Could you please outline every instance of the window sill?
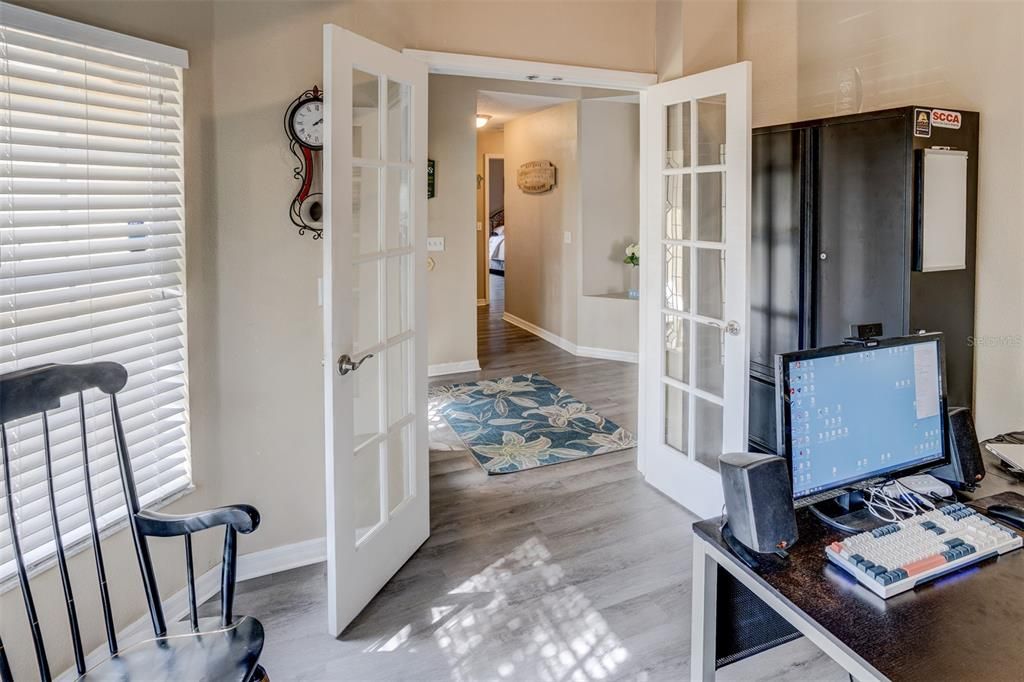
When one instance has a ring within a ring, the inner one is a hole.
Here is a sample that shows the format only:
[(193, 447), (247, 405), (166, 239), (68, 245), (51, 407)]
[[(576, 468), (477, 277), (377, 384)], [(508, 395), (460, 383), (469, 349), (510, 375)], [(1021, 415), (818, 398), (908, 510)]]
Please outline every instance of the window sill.
[[(190, 483), (177, 491), (170, 493), (159, 501), (147, 505), (144, 509), (155, 510), (161, 509), (173, 503), (194, 492), (195, 488), (194, 484)], [(58, 562), (56, 553), (27, 567), (27, 572), (30, 583), (32, 579), (56, 566)], [(100, 529), (99, 534), (101, 542), (107, 538), (127, 528), (129, 517), (125, 516)], [(92, 546), (91, 533), (85, 537), (65, 547), (65, 555), (68, 559), (84, 551)], [(16, 568), (12, 573), (0, 576), (0, 596), (20, 585)]]

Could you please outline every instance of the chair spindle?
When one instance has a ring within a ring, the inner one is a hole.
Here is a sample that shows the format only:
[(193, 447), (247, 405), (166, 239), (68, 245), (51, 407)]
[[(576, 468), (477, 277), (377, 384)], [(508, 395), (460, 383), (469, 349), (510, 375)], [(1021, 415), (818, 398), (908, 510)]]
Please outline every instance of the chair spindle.
[(5, 425), (0, 423), (0, 449), (2, 453), (3, 473), (6, 501), (12, 545), (20, 584), (36, 655), (37, 663), (40, 673), (41, 682), (50, 682), (51, 678), (42, 635), (34, 602), (31, 592), (26, 569), (21, 552), (14, 507), (12, 482), (10, 468), (10, 460), (8, 439)]
[(146, 538), (140, 533), (135, 516), (140, 512), (140, 508), (125, 436), (119, 411), (116, 394), (112, 393), (110, 397), (110, 408), (117, 453), (119, 459), (123, 493), (130, 512), (130, 528), (143, 580), (143, 585), (150, 611), (155, 637), (165, 637), (167, 630), (156, 580)]
[(109, 651), (113, 655), (117, 653), (117, 644), (111, 604), (102, 553), (98, 525), (96, 517), (93, 492), (91, 486), (90, 464), (88, 451), (87, 428), (83, 393), (79, 391), (78, 396), (81, 440), (85, 486), (85, 490), (96, 569)]
[(187, 585), (188, 589), (190, 624), (193, 632), (199, 632), (198, 619), (198, 609), (194, 575), (193, 555), (191, 534), (185, 534), (184, 538), (186, 558)]
[(52, 454), (48, 416), (46, 410), (41, 413), (44, 460), (48, 499), (52, 531), (55, 545), (59, 573), (63, 589), (76, 668), (80, 674), (86, 673), (85, 660), (75, 602), (60, 527), (53, 480)]
[(0, 682), (14, 682), (13, 674), (3, 645), (2, 639), (0, 639)]
[(237, 532), (230, 525), (226, 527), (223, 557), (221, 598), (222, 616), (222, 625), (226, 627), (231, 624), (233, 617), (233, 602), (235, 586), (235, 568), (237, 549)]

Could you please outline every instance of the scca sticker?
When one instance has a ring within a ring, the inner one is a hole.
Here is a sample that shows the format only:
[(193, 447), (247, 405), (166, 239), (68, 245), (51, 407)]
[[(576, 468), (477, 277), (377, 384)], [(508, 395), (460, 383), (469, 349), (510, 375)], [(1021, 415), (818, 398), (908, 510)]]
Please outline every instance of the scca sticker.
[(934, 127), (957, 129), (961, 128), (961, 113), (956, 111), (933, 109), (931, 113), (931, 122)]

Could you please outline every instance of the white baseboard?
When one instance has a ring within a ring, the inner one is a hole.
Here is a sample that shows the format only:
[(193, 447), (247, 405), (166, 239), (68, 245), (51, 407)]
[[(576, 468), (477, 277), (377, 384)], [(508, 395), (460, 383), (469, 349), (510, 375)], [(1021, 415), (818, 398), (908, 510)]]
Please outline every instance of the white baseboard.
[(477, 306), (483, 306), (488, 304), (488, 300), (486, 299), (480, 298), (482, 299), (477, 299)]
[(503, 320), (528, 332), (545, 340), (574, 355), (577, 355), (577, 348), (575, 344), (563, 338), (548, 330), (542, 328), (507, 312), (502, 315)]
[(503, 320), (537, 336), (576, 356), (604, 359), (633, 363), (638, 363), (638, 353), (618, 350), (579, 346), (549, 331), (506, 312), (503, 315)]
[[(326, 539), (321, 537), (237, 556), (236, 578), (239, 582), (291, 569), (326, 561)], [(195, 581), (197, 604), (201, 604), (220, 592), (221, 564), (218, 564), (198, 577)], [(175, 623), (188, 616), (189, 608), (187, 586), (162, 601), (166, 623)], [(117, 637), (120, 644), (132, 641), (142, 633), (146, 636), (152, 636), (152, 623), (149, 615), (145, 615), (118, 632)], [(102, 644), (89, 654), (86, 661), (103, 660), (108, 655), (106, 645)], [(59, 676), (58, 680), (75, 680), (78, 676), (73, 666)]]
[(428, 366), (428, 376), (430, 377), (469, 372), (480, 371), (480, 366), (478, 360), (474, 359), (473, 360), (435, 364)]
[(320, 537), (239, 556), (237, 570), (237, 580), (242, 581), (326, 561), (326, 538)]
[(586, 357), (611, 360), (636, 364), (638, 363), (638, 353), (634, 352), (600, 348), (593, 347), (577, 346), (577, 350), (576, 355)]

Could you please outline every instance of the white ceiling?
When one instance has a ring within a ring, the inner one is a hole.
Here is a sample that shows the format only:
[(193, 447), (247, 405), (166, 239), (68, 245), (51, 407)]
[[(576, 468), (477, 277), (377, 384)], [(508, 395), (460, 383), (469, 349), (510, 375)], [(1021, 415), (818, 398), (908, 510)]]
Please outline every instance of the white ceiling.
[(476, 111), (478, 115), (488, 115), (492, 117), (485, 129), (502, 129), (505, 123), (515, 118), (551, 107), (569, 100), (568, 98), (520, 94), (480, 90), (477, 94), (477, 107)]

